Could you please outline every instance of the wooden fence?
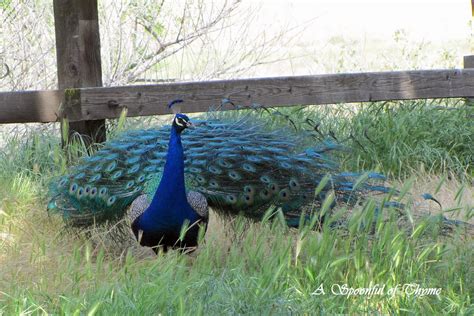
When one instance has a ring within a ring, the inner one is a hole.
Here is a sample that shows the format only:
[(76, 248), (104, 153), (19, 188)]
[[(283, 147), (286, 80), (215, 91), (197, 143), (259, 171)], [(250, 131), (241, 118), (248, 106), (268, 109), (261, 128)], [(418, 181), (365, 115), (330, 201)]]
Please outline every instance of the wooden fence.
[[(117, 118), (123, 109), (127, 107), (129, 116), (140, 116), (169, 114), (166, 104), (171, 100), (179, 98), (184, 99), (183, 112), (189, 113), (206, 111), (212, 105), (219, 105), (222, 98), (230, 98), (235, 104), (248, 105), (256, 103), (268, 106), (313, 105), (338, 103), (431, 98), (474, 98), (474, 56), (465, 56), (463, 69), (420, 70), (410, 71), (353, 73), (227, 80), (110, 87), (102, 87), (100, 57), (100, 47), (97, 14), (97, 0), (54, 0), (57, 60), (58, 64), (58, 90), (5, 92), (0, 93), (0, 123), (53, 122), (66, 118), (71, 122), (71, 130), (91, 137), (92, 141), (99, 142), (105, 140), (104, 119)], [(222, 108), (226, 110), (231, 109), (229, 105)]]
[[(206, 111), (212, 105), (219, 105), (222, 98), (229, 98), (235, 103), (245, 105), (257, 103), (269, 106), (307, 105), (331, 104), (345, 102), (356, 102), (434, 98), (447, 98), (474, 97), (474, 69), (455, 69), (451, 70), (429, 70), (398, 72), (358, 73), (245, 79), (129, 86), (84, 88), (44, 91), (24, 91), (0, 93), (0, 123), (47, 122), (53, 122), (65, 116), (71, 121), (98, 120), (118, 117), (123, 108), (128, 108), (128, 116), (145, 116), (163, 114), (169, 114), (166, 104), (171, 100), (181, 98), (185, 100), (183, 111), (189, 113)], [(229, 106), (223, 109), (233, 109)]]

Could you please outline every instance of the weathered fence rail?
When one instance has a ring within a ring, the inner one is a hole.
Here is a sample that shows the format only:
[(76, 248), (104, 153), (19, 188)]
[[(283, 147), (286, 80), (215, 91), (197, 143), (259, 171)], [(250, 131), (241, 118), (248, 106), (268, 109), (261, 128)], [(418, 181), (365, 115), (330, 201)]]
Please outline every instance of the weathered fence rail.
[[(455, 97), (474, 98), (474, 56), (464, 56), (464, 69), (357, 73), (246, 79), (115, 87), (102, 87), (102, 78), (100, 48), (100, 39), (97, 0), (53, 0), (54, 12), (58, 77), (58, 90), (6, 92), (0, 93), (0, 123), (53, 122), (67, 118), (70, 122), (70, 133), (80, 133), (88, 143), (101, 142), (106, 138), (105, 119), (118, 117), (125, 107), (129, 116), (141, 116), (167, 114), (168, 110), (165, 106), (169, 100), (181, 98), (186, 100), (184, 111), (188, 113), (206, 111), (210, 106), (220, 104), (221, 98), (230, 98), (235, 104), (248, 105), (255, 103), (267, 106), (312, 105), (351, 102), (416, 99), (423, 98), (451, 98)], [(229, 104), (223, 110), (232, 109)]]
[[(321, 75), (280, 77), (162, 84), (129, 86), (84, 88), (44, 91), (25, 91), (0, 93), (0, 123), (47, 122), (53, 122), (65, 117), (72, 121), (97, 120), (118, 117), (123, 108), (128, 108), (128, 116), (144, 116), (170, 113), (165, 105), (170, 99), (183, 98), (186, 102), (183, 107), (183, 111), (189, 113), (207, 111), (211, 105), (218, 105), (223, 97), (231, 99), (235, 103), (245, 105), (256, 103), (268, 106), (313, 105), (338, 103), (431, 98), (441, 98), (474, 97), (474, 69), (453, 69), (388, 72), (351, 73)], [(224, 110), (233, 108), (227, 105)]]
[(63, 91), (57, 90), (52, 90), (48, 91), (29, 91), (7, 92), (0, 92), (0, 123), (15, 123), (38, 122), (52, 122), (58, 120), (59, 110), (59, 106), (63, 97)]

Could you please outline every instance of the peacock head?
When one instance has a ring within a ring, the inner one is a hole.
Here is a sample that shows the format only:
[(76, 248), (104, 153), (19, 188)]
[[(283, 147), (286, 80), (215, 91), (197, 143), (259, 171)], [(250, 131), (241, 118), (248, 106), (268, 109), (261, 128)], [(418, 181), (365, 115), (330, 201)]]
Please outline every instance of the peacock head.
[(181, 133), (184, 129), (189, 128), (193, 129), (194, 128), (194, 124), (190, 121), (189, 117), (184, 114), (179, 113), (177, 114), (176, 114), (174, 119), (173, 122), (173, 127), (176, 128), (179, 133)]
[(175, 117), (173, 121), (173, 126), (180, 134), (184, 129), (189, 128), (194, 128), (194, 126), (190, 120), (189, 117), (184, 114), (180, 113), (181, 109), (179, 104), (183, 102), (183, 100), (181, 99), (175, 99), (168, 103), (168, 108), (172, 110), (172, 111), (175, 115)]

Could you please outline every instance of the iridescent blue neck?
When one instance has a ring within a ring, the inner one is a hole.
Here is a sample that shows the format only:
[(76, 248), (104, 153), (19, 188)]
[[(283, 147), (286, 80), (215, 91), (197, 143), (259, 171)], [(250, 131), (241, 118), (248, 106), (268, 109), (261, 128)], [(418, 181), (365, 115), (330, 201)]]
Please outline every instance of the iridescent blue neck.
[(189, 205), (186, 196), (184, 176), (184, 156), (180, 132), (174, 124), (171, 128), (171, 133), (166, 161), (161, 181), (150, 205), (140, 218), (139, 228), (145, 231), (164, 231), (172, 229), (179, 229), (186, 219), (194, 219), (195, 213)]
[(152, 206), (160, 208), (160, 205), (168, 206), (181, 201), (187, 201), (186, 197), (184, 175), (184, 158), (183, 149), (181, 141), (181, 135), (176, 126), (173, 125), (171, 129), (171, 134), (168, 146), (168, 151), (163, 173), (160, 183), (152, 201)]

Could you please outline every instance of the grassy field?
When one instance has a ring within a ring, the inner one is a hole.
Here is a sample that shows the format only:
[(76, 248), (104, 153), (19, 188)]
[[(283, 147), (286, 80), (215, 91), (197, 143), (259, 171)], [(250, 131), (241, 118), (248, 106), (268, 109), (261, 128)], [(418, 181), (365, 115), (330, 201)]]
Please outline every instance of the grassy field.
[[(340, 155), (342, 167), (348, 170), (376, 169), (390, 175), (390, 184), (401, 189), (403, 202), (408, 205), (401, 218), (394, 209), (382, 209), (382, 216), (375, 217), (375, 203), (371, 201), (352, 209), (337, 206), (320, 232), (307, 227), (288, 229), (279, 220), (251, 223), (241, 218), (231, 221), (211, 215), (211, 224), (199, 250), (190, 257), (174, 252), (157, 256), (135, 246), (127, 254), (114, 250), (105, 232), (95, 232), (92, 239), (65, 231), (61, 218), (46, 213), (48, 183), (54, 177), (67, 171), (67, 158), (60, 149), (57, 129), (12, 131), (6, 138), (0, 157), (0, 314), (155, 315), (193, 314), (204, 315), (233, 314), (318, 314), (337, 313), (470, 314), (474, 314), (474, 261), (473, 230), (444, 225), (438, 214), (474, 223), (473, 152), (474, 136), (473, 109), (452, 101), (414, 101), (389, 104), (348, 105), (337, 107), (279, 110), (300, 126), (299, 113), (303, 111), (319, 122), (321, 134), (332, 136), (350, 149)], [(432, 201), (424, 201), (419, 195), (425, 192), (433, 194), (442, 204), (442, 209)], [(372, 288), (374, 293), (361, 295), (346, 288), (354, 289)], [(289, 123), (286, 117), (270, 122), (279, 126)], [(344, 225), (337, 229), (330, 228), (331, 224), (342, 221)]]

